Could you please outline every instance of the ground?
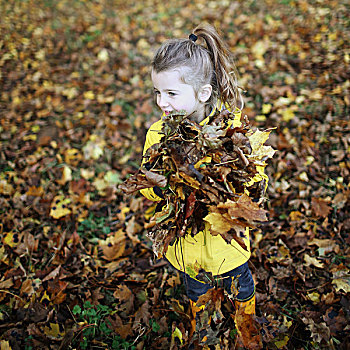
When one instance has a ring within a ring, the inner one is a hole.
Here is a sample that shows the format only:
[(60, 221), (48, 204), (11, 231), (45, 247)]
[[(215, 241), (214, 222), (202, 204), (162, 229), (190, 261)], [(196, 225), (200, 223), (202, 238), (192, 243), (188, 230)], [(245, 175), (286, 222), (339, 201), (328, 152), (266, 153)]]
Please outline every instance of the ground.
[[(159, 116), (153, 100), (149, 66), (154, 50), (169, 37), (187, 37), (195, 26), (205, 20), (219, 28), (234, 55), (242, 88), (246, 91), (244, 111), (255, 129), (275, 128), (269, 142), (278, 151), (266, 169), (270, 179), (266, 208), (269, 212), (269, 221), (252, 232), (252, 257), (249, 263), (257, 285), (257, 318), (265, 349), (347, 349), (349, 342), (349, 240), (350, 224), (349, 207), (350, 153), (349, 90), (350, 52), (349, 5), (347, 1), (266, 0), (262, 1), (163, 1), (123, 2), (118, 0), (72, 1), (1, 1), (0, 78), (0, 240), (0, 349), (153, 349), (186, 348), (188, 342), (189, 302), (180, 279), (163, 261), (155, 261), (144, 227), (151, 203), (139, 195), (126, 197), (117, 186), (138, 169), (146, 130)], [(224, 323), (218, 336), (219, 348), (233, 349), (238, 345), (232, 315), (234, 311), (226, 299), (221, 306)]]

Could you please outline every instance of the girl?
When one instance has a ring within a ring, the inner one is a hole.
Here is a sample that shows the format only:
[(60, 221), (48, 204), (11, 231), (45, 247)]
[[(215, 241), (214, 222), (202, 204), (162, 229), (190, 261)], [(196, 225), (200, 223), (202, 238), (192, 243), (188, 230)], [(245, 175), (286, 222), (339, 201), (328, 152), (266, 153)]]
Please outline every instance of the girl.
[[(204, 125), (217, 110), (227, 109), (233, 112), (235, 117), (232, 123), (232, 127), (239, 127), (241, 123), (241, 110), (243, 106), (243, 102), (238, 86), (233, 62), (229, 51), (221, 38), (213, 27), (209, 25), (199, 25), (187, 39), (175, 39), (166, 41), (158, 50), (153, 58), (151, 75), (157, 104), (163, 113), (162, 118), (153, 124), (147, 132), (143, 154), (153, 145), (160, 142), (163, 117), (174, 111), (185, 111), (194, 122)], [(187, 273), (191, 267), (198, 266), (204, 271), (222, 281), (222, 285), (235, 302), (236, 307), (248, 314), (255, 314), (255, 287), (251, 272), (248, 267), (248, 260), (250, 256), (248, 230), (244, 240), (248, 250), (243, 249), (234, 239), (228, 245), (220, 235), (214, 236), (210, 234), (208, 226), (205, 224), (205, 229), (194, 236), (188, 235), (180, 239), (180, 242), (169, 247), (165, 256), (172, 266), (181, 271), (184, 277), (187, 293), (194, 310), (196, 310), (195, 304), (198, 298), (215, 286), (192, 278)], [(160, 188), (154, 187), (141, 190), (142, 194), (149, 199), (155, 201), (161, 200), (163, 196)], [(267, 177), (260, 168), (257, 181), (266, 181)], [(239, 334), (242, 325), (237, 324)], [(204, 44), (197, 43), (197, 39)]]

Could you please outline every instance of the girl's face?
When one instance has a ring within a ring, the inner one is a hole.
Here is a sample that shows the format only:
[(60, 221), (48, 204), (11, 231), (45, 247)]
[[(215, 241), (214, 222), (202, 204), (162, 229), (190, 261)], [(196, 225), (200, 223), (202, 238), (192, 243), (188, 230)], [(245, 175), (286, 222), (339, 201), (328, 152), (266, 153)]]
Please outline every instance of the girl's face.
[(152, 71), (152, 79), (156, 96), (156, 100), (157, 104), (166, 115), (171, 112), (184, 110), (188, 115), (192, 114), (191, 119), (197, 122), (202, 121), (205, 117), (205, 105), (203, 99), (199, 100), (193, 86), (185, 83), (181, 79), (181, 73), (180, 69), (171, 70), (158, 72)]

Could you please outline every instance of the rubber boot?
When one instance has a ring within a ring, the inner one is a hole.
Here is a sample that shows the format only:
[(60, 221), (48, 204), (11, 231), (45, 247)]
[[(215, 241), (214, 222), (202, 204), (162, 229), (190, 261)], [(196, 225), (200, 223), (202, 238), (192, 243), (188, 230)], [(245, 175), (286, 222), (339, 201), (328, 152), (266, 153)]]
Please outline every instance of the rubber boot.
[(254, 318), (255, 314), (255, 308), (256, 300), (255, 295), (248, 300), (244, 301), (235, 300), (235, 304), (236, 312), (234, 318), (235, 325), (237, 330), (239, 343), (246, 349), (262, 349), (262, 345), (261, 336), (258, 329), (257, 324)]
[[(191, 322), (191, 326), (189, 336), (191, 340), (196, 331), (196, 325), (198, 317), (196, 317), (198, 312), (199, 312), (205, 308), (205, 305), (197, 306), (195, 301), (190, 300), (190, 310)], [(198, 344), (198, 340), (196, 340), (189, 349), (208, 349), (208, 347), (204, 345), (205, 346), (199, 346)], [(207, 337), (205, 335), (201, 340), (202, 343), (206, 341)]]
[(189, 334), (191, 339), (195, 331), (196, 327), (196, 315), (198, 311), (198, 307), (196, 307), (196, 303), (194, 301), (190, 300), (190, 313), (191, 323), (190, 334)]

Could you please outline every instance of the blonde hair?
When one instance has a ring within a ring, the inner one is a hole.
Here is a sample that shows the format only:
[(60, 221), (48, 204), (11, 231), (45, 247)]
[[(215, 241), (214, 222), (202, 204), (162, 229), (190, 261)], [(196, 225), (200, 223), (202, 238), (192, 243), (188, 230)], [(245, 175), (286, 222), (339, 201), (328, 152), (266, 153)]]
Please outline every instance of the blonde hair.
[(230, 51), (213, 26), (206, 24), (201, 24), (192, 31), (203, 44), (199, 44), (189, 39), (171, 39), (162, 44), (155, 54), (152, 63), (152, 69), (157, 73), (169, 70), (180, 69), (182, 81), (193, 86), (195, 91), (198, 92), (200, 87), (206, 84), (211, 84), (213, 89), (211, 97), (206, 103), (213, 109), (219, 100), (226, 104), (233, 110), (237, 107), (243, 109), (243, 99), (240, 93), (237, 80), (237, 71), (232, 58)]

